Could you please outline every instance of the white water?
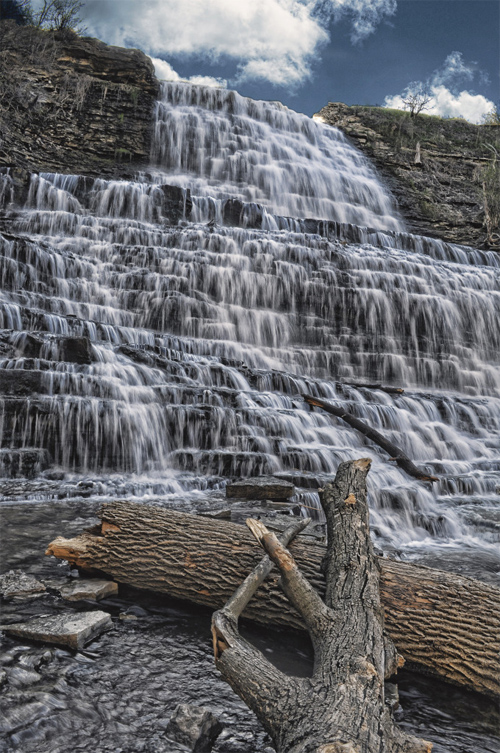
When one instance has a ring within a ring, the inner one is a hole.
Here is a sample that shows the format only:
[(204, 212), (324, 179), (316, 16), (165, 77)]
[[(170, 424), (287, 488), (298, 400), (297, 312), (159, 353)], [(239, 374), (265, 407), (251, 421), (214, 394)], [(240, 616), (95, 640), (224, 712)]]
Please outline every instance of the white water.
[(192, 189), (194, 194), (215, 199), (238, 198), (246, 202), (256, 202), (272, 209), (275, 213), (296, 218), (307, 217), (336, 220), (386, 230), (401, 229), (391, 201), (365, 157), (353, 148), (338, 129), (322, 125), (277, 103), (251, 100), (229, 90), (178, 83), (164, 83), (157, 107), (151, 163), (169, 176), (169, 182)]
[[(364, 158), (337, 131), (277, 105), (248, 101), (235, 93), (182, 84), (168, 84), (158, 105), (151, 173), (140, 175), (136, 182), (95, 180), (49, 174), (33, 177), (25, 209), (13, 213), (11, 231), (26, 235), (25, 241), (2, 238), (0, 313), (3, 369), (30, 371), (36, 380), (32, 397), (2, 399), (2, 448), (43, 448), (70, 479), (91, 476), (100, 495), (168, 500), (222, 486), (228, 477), (288, 471), (300, 486), (323, 482), (342, 460), (368, 455), (375, 459), (370, 477), (372, 524), (379, 543), (409, 555), (437, 550), (490, 555), (498, 541), (500, 465), (500, 386), (499, 357), (500, 272), (497, 255), (406, 234), (395, 216), (389, 197)], [(378, 429), (441, 480), (432, 489), (407, 477), (377, 449), (340, 421), (305, 408), (303, 392), (330, 399)], [(170, 227), (164, 219), (162, 183), (193, 189), (193, 221)], [(226, 197), (255, 202), (248, 211), (260, 213), (263, 229), (221, 226)], [(65, 361), (63, 338), (81, 336), (92, 340), (91, 364)], [(379, 382), (405, 388), (402, 397), (341, 382)], [(329, 220), (314, 234), (301, 217)], [(298, 493), (305, 505), (317, 504), (317, 494), (309, 489)], [(214, 228), (203, 223), (214, 216), (220, 220)]]

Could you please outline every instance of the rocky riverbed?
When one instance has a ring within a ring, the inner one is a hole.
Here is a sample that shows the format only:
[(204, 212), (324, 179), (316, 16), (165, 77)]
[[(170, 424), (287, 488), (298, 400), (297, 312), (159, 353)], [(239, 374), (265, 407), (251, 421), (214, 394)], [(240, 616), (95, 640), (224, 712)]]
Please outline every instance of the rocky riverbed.
[[(251, 712), (221, 679), (213, 664), (209, 611), (189, 606), (161, 596), (120, 587), (120, 594), (99, 600), (64, 601), (52, 592), (33, 599), (2, 601), (2, 622), (12, 622), (43, 614), (69, 614), (92, 610), (105, 611), (111, 616), (113, 627), (79, 651), (28, 642), (3, 635), (0, 654), (3, 707), (0, 721), (2, 753), (65, 753), (88, 750), (90, 744), (95, 753), (183, 753), (188, 749), (166, 735), (169, 721), (178, 703), (209, 707), (224, 727), (214, 746), (214, 753), (271, 753), (270, 741)], [(395, 713), (402, 726), (434, 742), (436, 753), (493, 753), (498, 749), (500, 720), (494, 701), (403, 670), (399, 678), (400, 706)], [(41, 555), (46, 545), (56, 534), (73, 535), (95, 522), (96, 503), (82, 499), (2, 506), (2, 533), (3, 567), (10, 565), (53, 583), (71, 576), (66, 565)], [(284, 671), (305, 677), (312, 669), (312, 648), (303, 634), (266, 630), (246, 625), (243, 633)]]

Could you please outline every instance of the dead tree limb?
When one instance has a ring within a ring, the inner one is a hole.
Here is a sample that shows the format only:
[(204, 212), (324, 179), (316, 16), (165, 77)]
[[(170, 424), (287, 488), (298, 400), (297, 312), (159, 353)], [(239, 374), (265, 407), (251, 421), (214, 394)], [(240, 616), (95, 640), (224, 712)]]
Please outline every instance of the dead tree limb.
[[(239, 585), (260, 560), (253, 538), (245, 526), (127, 501), (104, 503), (101, 513), (102, 522), (92, 530), (72, 539), (57, 538), (49, 545), (47, 552), (87, 570), (99, 571), (133, 587), (162, 593), (216, 610), (221, 608)], [(406, 660), (443, 679), (489, 695), (500, 696), (500, 676), (498, 672), (498, 655), (500, 651), (500, 589), (463, 576), (384, 558), (380, 560), (381, 572), (380, 588), (387, 629), (399, 652)], [(246, 607), (244, 617), (262, 624), (304, 629), (304, 622), (278, 586), (278, 576), (274, 570)], [(325, 545), (306, 541), (299, 534), (289, 547), (301, 570), (321, 596), (325, 593), (325, 581), (321, 563), (325, 554)]]
[(256, 714), (272, 738), (278, 753), (422, 753), (430, 751), (432, 744), (409, 735), (396, 726), (384, 697), (384, 676), (397, 670), (398, 659), (395, 647), (384, 631), (383, 616), (379, 591), (379, 568), (370, 539), (366, 493), (366, 478), (371, 462), (368, 458), (341, 464), (334, 482), (326, 486), (321, 496), (328, 527), (328, 545), (326, 559), (326, 592), (323, 600), (305, 577), (284, 545), (259, 521), (248, 521), (251, 531), (280, 571), (282, 587), (287, 597), (304, 619), (312, 640), (315, 654), (314, 670), (311, 678), (290, 677), (277, 670), (263, 655), (239, 636), (235, 620), (226, 631), (225, 609), (215, 613), (213, 623), (216, 666), (233, 688)]
[(395, 387), (380, 385), (382, 384), (369, 383), (347, 382), (343, 381), (341, 382), (337, 382), (338, 385), (343, 386), (350, 386), (358, 388), (362, 388), (382, 391), (388, 394), (404, 394), (404, 389)]
[(327, 401), (307, 395), (303, 395), (304, 400), (311, 406), (321, 408), (327, 412), (343, 420), (349, 425), (357, 430), (384, 450), (390, 455), (390, 459), (395, 461), (407, 474), (419, 480), (433, 482), (438, 481), (438, 478), (428, 474), (423, 470), (417, 467), (400, 448), (385, 438), (381, 433), (374, 429), (364, 422), (347, 412), (342, 408), (333, 405)]

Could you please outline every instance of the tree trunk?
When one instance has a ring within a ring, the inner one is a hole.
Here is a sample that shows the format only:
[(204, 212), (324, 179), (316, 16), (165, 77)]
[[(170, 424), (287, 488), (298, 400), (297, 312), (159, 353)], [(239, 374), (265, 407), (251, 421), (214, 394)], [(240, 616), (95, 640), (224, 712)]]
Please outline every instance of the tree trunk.
[(261, 653), (239, 636), (237, 625), (238, 616), (245, 603), (245, 592), (249, 599), (255, 589), (250, 578), (239, 590), (237, 600), (231, 599), (224, 608), (212, 616), (216, 666), (232, 687), (256, 714), (272, 738), (278, 753), (422, 753), (430, 751), (431, 744), (408, 735), (395, 724), (384, 696), (384, 677), (395, 672), (399, 664), (394, 643), (384, 632), (383, 614), (379, 592), (379, 565), (370, 540), (366, 499), (366, 478), (371, 462), (369, 458), (341, 464), (334, 482), (327, 484), (321, 496), (328, 527), (328, 546), (326, 554), (326, 590), (323, 600), (302, 574), (290, 553), (281, 542), (260, 523), (251, 520), (246, 522), (280, 572), (283, 591), (303, 617), (313, 643), (315, 658), (313, 675), (309, 678), (289, 677), (278, 670)]
[[(50, 544), (47, 552), (85, 569), (101, 571), (121, 582), (142, 589), (160, 592), (219, 610), (241, 582), (261, 558), (251, 535), (244, 526), (130, 502), (111, 502), (103, 505), (102, 524), (92, 531), (73, 539), (58, 538)], [(403, 656), (442, 678), (490, 695), (500, 694), (497, 660), (500, 647), (500, 591), (483, 583), (453, 574), (380, 558), (381, 573), (380, 590), (385, 613), (386, 628)], [(277, 586), (278, 576), (274, 571), (246, 608), (244, 616), (257, 622), (304, 629), (304, 622)], [(326, 547), (299, 536), (289, 548), (301, 570), (321, 596), (325, 593), (325, 580), (321, 567)]]

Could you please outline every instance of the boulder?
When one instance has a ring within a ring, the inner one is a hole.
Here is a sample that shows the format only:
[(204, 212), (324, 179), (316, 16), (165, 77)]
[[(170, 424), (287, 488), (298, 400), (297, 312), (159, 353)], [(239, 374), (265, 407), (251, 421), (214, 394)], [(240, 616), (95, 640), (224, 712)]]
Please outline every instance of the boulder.
[(25, 598), (35, 596), (39, 596), (47, 591), (45, 586), (33, 576), (22, 571), (17, 571), (11, 570), (6, 573), (0, 575), (0, 594), (4, 599), (19, 598)]
[(45, 643), (49, 643), (78, 650), (105, 631), (113, 627), (110, 615), (102, 611), (87, 612), (41, 616), (23, 623), (17, 623), (0, 626), (1, 630), (10, 635), (26, 639)]
[(216, 739), (222, 730), (222, 725), (212, 712), (208, 708), (194, 706), (187, 704), (179, 704), (175, 709), (166, 729), (167, 736), (179, 743), (185, 745), (193, 753), (209, 753)]
[(271, 476), (262, 476), (260, 477), (245, 479), (226, 485), (226, 498), (247, 499), (254, 499), (285, 500), (290, 498), (295, 493), (295, 488), (293, 484)]

